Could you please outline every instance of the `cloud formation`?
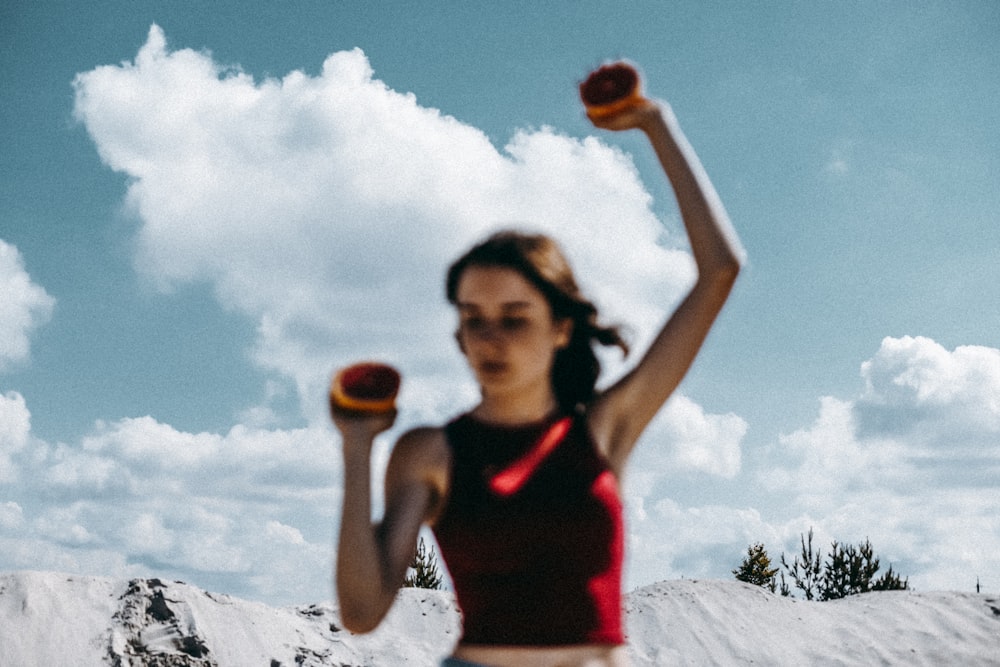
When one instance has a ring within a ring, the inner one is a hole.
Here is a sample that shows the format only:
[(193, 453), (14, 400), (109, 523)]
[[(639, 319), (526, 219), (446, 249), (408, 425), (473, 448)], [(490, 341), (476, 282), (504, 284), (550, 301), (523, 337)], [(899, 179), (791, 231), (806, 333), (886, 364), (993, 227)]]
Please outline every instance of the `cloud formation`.
[[(338, 457), (329, 432), (319, 429), (271, 431), (235, 427), (225, 435), (183, 433), (147, 417), (100, 424), (77, 444), (54, 444), (33, 440), (29, 446), (11, 446), (5, 436), (6, 469), (20, 474), (6, 478), (4, 502), (0, 502), (0, 542), (4, 547), (4, 568), (56, 569), (128, 575), (148, 571), (211, 584), (218, 589), (238, 589), (247, 594), (289, 602), (325, 598), (329, 593), (329, 571), (335, 510), (338, 494), (330, 482), (339, 477)], [(0, 414), (9, 433), (9, 422), (22, 423), (27, 414), (12, 415), (9, 397)]]
[[(511, 224), (552, 233), (562, 240), (584, 284), (612, 319), (625, 321), (639, 333), (638, 348), (693, 276), (689, 254), (661, 243), (669, 233), (651, 211), (651, 201), (629, 157), (593, 138), (576, 140), (546, 129), (518, 132), (500, 151), (483, 133), (382, 84), (360, 50), (332, 54), (315, 77), (296, 72), (258, 82), (238, 69), (216, 64), (209, 53), (168, 49), (162, 31), (155, 25), (133, 62), (97, 68), (77, 76), (75, 112), (107, 164), (127, 177), (126, 203), (137, 225), (135, 268), (165, 292), (196, 282), (210, 284), (222, 308), (240, 311), (257, 324), (256, 362), (297, 386), (307, 426), (293, 430), (264, 429), (272, 405), (246, 411), (247, 422), (223, 434), (182, 432), (147, 415), (100, 422), (74, 442), (51, 444), (31, 435), (29, 406), (16, 391), (0, 397), (1, 464), (7, 486), (0, 516), (5, 566), (123, 574), (150, 571), (274, 601), (304, 601), (327, 595), (340, 477), (335, 440), (323, 410), (324, 388), (333, 367), (357, 357), (377, 356), (401, 365), (406, 376), (401, 424), (447, 418), (476, 397), (452, 342), (453, 318), (443, 299), (443, 270), (458, 253), (490, 230)], [(681, 397), (653, 428), (672, 442), (668, 464), (730, 476), (738, 469), (742, 421), (710, 415)], [(718, 434), (724, 435), (718, 462), (706, 446)], [(387, 448), (380, 447), (375, 474), (385, 465)]]
[(693, 275), (689, 255), (658, 243), (665, 233), (629, 157), (595, 139), (574, 140), (548, 129), (518, 132), (501, 152), (480, 131), (434, 109), (421, 107), (413, 95), (394, 91), (377, 79), (360, 49), (329, 55), (317, 77), (298, 72), (258, 82), (246, 73), (214, 63), (210, 54), (184, 49), (170, 52), (160, 27), (154, 26), (134, 62), (97, 68), (77, 76), (75, 113), (93, 139), (105, 163), (129, 177), (127, 200), (139, 223), (136, 267), (164, 289), (199, 281), (211, 283), (222, 306), (245, 313), (257, 323), (256, 360), (292, 380), (317, 420), (321, 416), (317, 402), (333, 364), (358, 356), (379, 356), (401, 364), (407, 374), (431, 383), (431, 370), (453, 379), (438, 381), (444, 403), (454, 402), (454, 376), (465, 377), (450, 340), (451, 316), (444, 304), (442, 282), (446, 265), (471, 243), (498, 226), (517, 225), (553, 233), (562, 240), (585, 284), (613, 319), (625, 319), (643, 332), (655, 323)]
[(41, 287), (33, 282), (25, 269), (22, 257), (17, 248), (0, 239), (0, 309), (0, 373), (16, 364), (25, 362), (30, 354), (30, 335), (35, 329), (48, 321), (56, 301)]
[(1000, 571), (1000, 498), (995, 494), (1000, 468), (1000, 349), (965, 345), (950, 351), (927, 337), (884, 338), (876, 354), (860, 366), (865, 389), (853, 401), (824, 397), (818, 419), (809, 427), (782, 437), (775, 453), (782, 465), (761, 474), (770, 492), (787, 496), (789, 506), (807, 513), (808, 519), (789, 518), (795, 531), (807, 531), (806, 521), (815, 523), (820, 544), (835, 539), (858, 542), (870, 536), (877, 549), (897, 564), (897, 571), (914, 574), (913, 583), (919, 587), (938, 586), (970, 587), (976, 576)]
[[(515, 224), (550, 232), (562, 241), (582, 281), (608, 318), (634, 327), (637, 351), (693, 277), (689, 255), (671, 244), (671, 233), (651, 212), (651, 199), (628, 156), (594, 138), (573, 139), (548, 128), (518, 132), (499, 149), (482, 132), (379, 82), (359, 49), (332, 54), (315, 77), (299, 72), (261, 81), (204, 53), (170, 49), (156, 25), (133, 62), (96, 68), (77, 76), (75, 112), (106, 163), (128, 181), (126, 200), (136, 225), (136, 271), (166, 292), (197, 282), (211, 286), (221, 307), (245, 314), (256, 328), (255, 361), (272, 372), (265, 395), (281, 397), (281, 381), (297, 387), (304, 427), (286, 430), (266, 428), (279, 404), (257, 406), (226, 433), (186, 433), (149, 416), (131, 415), (100, 423), (71, 442), (46, 442), (32, 434), (29, 405), (18, 391), (0, 394), (0, 569), (36, 568), (119, 575), (154, 573), (273, 602), (315, 601), (330, 595), (329, 570), (340, 495), (337, 443), (324, 414), (325, 385), (334, 366), (361, 357), (387, 358), (405, 371), (400, 429), (418, 422), (439, 421), (472, 403), (476, 392), (452, 343), (453, 318), (442, 296), (443, 269), (463, 248), (497, 226)], [(928, 338), (888, 338), (860, 368), (864, 388), (854, 397), (823, 397), (815, 422), (781, 437), (758, 452), (746, 452), (744, 441), (755, 425), (747, 415), (711, 414), (686, 395), (673, 396), (640, 443), (626, 477), (631, 587), (671, 576), (728, 577), (750, 541), (764, 541), (772, 551), (794, 550), (800, 533), (815, 525), (819, 541), (872, 539), (877, 549), (916, 585), (958, 587), (976, 572), (1000, 571), (1000, 506), (993, 493), (1000, 468), (1000, 350), (982, 347), (944, 348)], [(31, 334), (51, 313), (53, 300), (27, 276), (17, 250), (0, 242), (0, 283), (16, 298), (0, 301), (0, 367), (27, 359)], [(387, 446), (378, 447), (376, 477), (386, 462)], [(611, 357), (609, 377), (624, 367)]]
[(964, 459), (988, 445), (995, 445), (1000, 434), (1000, 353), (997, 349), (980, 346), (961, 346), (951, 352), (929, 338), (908, 336), (899, 339), (885, 338), (876, 357), (861, 366), (866, 389), (858, 402), (859, 431), (866, 436), (887, 436), (906, 437), (910, 443), (919, 441), (928, 451)]

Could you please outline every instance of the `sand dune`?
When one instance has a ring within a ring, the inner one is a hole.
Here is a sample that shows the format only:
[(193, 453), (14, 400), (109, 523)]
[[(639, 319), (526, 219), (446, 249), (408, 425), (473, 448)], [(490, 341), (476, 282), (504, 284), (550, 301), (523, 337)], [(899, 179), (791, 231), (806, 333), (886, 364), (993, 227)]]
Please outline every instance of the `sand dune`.
[[(155, 579), (120, 580), (42, 572), (0, 573), (0, 667), (203, 665), (281, 667), (434, 665), (454, 645), (460, 631), (458, 611), (449, 592), (404, 589), (389, 617), (374, 634), (358, 637), (341, 628), (335, 606), (327, 604), (280, 608), (204, 591), (186, 584)], [(873, 593), (832, 602), (811, 602), (779, 597), (751, 585), (726, 581), (668, 581), (635, 590), (625, 599), (632, 665), (1000, 665), (1000, 596), (950, 592), (920, 593), (905, 591)]]

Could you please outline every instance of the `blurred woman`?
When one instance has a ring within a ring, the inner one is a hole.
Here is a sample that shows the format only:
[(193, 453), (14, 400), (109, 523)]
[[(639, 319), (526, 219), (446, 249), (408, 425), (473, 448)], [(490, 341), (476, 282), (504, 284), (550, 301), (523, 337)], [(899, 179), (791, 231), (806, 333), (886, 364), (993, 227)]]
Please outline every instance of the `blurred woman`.
[(463, 635), (445, 664), (509, 666), (625, 665), (621, 579), (624, 545), (620, 483), (628, 459), (643, 430), (682, 380), (728, 296), (744, 255), (716, 192), (666, 103), (643, 99), (609, 115), (590, 117), (597, 127), (615, 131), (637, 129), (647, 136), (675, 193), (697, 267), (697, 281), (630, 372), (604, 391), (594, 389), (600, 370), (594, 346), (627, 347), (616, 329), (603, 325), (593, 304), (582, 294), (558, 245), (548, 237), (511, 231), (491, 235), (456, 261), (448, 272), (445, 292), (458, 313), (457, 342), (480, 387), (481, 399), (473, 409), (442, 425), (412, 429), (401, 436), (392, 452), (385, 477), (385, 511), (381, 522), (371, 522), (370, 457), (374, 436), (392, 426), (395, 414), (360, 417), (334, 412), (333, 418), (342, 435), (345, 478), (336, 578), (343, 623), (355, 633), (373, 630), (387, 613), (405, 577), (423, 524), (432, 527), (451, 577), (463, 616)]

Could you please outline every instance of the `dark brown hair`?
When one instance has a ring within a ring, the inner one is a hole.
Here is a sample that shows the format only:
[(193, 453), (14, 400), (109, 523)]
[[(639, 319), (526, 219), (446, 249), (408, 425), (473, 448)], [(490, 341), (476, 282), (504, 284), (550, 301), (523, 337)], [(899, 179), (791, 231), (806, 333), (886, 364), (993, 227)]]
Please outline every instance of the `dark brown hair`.
[(543, 294), (550, 306), (555, 320), (570, 318), (574, 324), (568, 346), (556, 352), (552, 373), (553, 389), (562, 410), (569, 412), (590, 402), (596, 395), (595, 385), (600, 373), (600, 364), (593, 347), (595, 343), (606, 346), (618, 346), (627, 356), (628, 348), (617, 327), (599, 325), (597, 309), (580, 291), (568, 262), (555, 241), (547, 236), (508, 230), (493, 234), (472, 248), (452, 264), (447, 273), (446, 292), (449, 303), (456, 304), (459, 282), (465, 270), (471, 266), (500, 267), (514, 269)]

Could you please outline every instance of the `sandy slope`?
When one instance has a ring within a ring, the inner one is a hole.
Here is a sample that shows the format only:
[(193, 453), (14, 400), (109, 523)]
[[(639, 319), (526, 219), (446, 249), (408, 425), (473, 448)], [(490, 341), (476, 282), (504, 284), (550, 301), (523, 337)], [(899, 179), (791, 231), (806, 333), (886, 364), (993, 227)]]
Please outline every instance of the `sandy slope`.
[(1000, 600), (995, 596), (960, 593), (917, 593), (906, 591), (873, 593), (827, 602), (810, 602), (776, 596), (760, 588), (736, 582), (706, 581), (669, 581), (645, 587), (630, 594), (627, 600), (628, 625), (634, 665), (932, 665), (1000, 665)]
[[(335, 609), (327, 604), (282, 609), (211, 593), (184, 584), (151, 579), (126, 581), (37, 572), (0, 573), (0, 667), (116, 665), (132, 667), (158, 665), (281, 666), (359, 666), (434, 665), (456, 641), (459, 631), (459, 616), (449, 593), (417, 590), (403, 591), (389, 618), (375, 634), (357, 637), (340, 628)], [(823, 604), (777, 597), (751, 585), (719, 581), (670, 581), (639, 589), (627, 597), (627, 619), (633, 665), (1000, 665), (1000, 600), (997, 596), (956, 593), (876, 593)]]

